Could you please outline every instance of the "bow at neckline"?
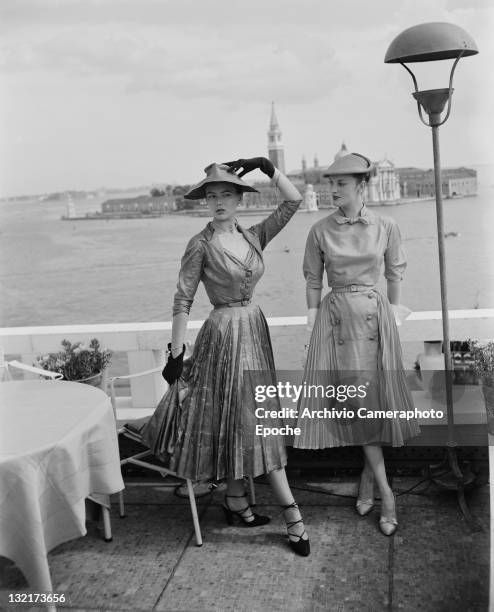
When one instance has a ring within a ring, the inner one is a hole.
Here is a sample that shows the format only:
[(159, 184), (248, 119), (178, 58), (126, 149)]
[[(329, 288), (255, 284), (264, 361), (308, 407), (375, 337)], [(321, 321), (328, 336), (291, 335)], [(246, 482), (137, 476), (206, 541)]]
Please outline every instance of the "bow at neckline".
[(340, 207), (339, 210), (340, 214), (335, 217), (338, 224), (344, 224), (348, 223), (348, 224), (352, 225), (356, 223), (361, 223), (368, 226), (370, 222), (365, 205), (362, 205), (358, 215), (355, 217), (349, 217), (345, 216), (343, 211)]
[(364, 224), (367, 225), (369, 224), (369, 220), (365, 217), (361, 216), (350, 218), (342, 216), (343, 217), (337, 217), (336, 220), (338, 224), (345, 224), (347, 223), (351, 225), (359, 222)]

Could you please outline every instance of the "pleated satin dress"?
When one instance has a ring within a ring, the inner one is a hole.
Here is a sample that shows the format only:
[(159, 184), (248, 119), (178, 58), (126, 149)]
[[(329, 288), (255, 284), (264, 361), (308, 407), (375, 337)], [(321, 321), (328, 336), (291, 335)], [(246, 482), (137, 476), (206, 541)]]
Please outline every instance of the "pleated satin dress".
[[(182, 260), (173, 312), (189, 312), (199, 282), (203, 282), (210, 301), (214, 307), (198, 334), (191, 359), (186, 361), (182, 380), (172, 385), (161, 401), (143, 432), (143, 437), (153, 452), (181, 476), (196, 480), (254, 477), (287, 465), (284, 438), (276, 435), (264, 437), (256, 435), (256, 425), (279, 427), (284, 425), (278, 418), (258, 420), (255, 415), (256, 403), (248, 372), (263, 371), (274, 384), (274, 361), (268, 325), (260, 308), (251, 301), (255, 286), (264, 273), (263, 250), (271, 239), (284, 227), (299, 207), (301, 201), (285, 201), (264, 221), (247, 229), (237, 227), (249, 244), (249, 252), (243, 261), (222, 247), (211, 223), (201, 232), (190, 240)], [(279, 400), (273, 397), (268, 408), (272, 410), (280, 410)]]
[[(298, 401), (298, 425), (302, 433), (294, 438), (294, 447), (314, 449), (367, 444), (401, 446), (405, 440), (419, 434), (419, 428), (415, 419), (373, 417), (376, 411), (414, 411), (413, 402), (403, 367), (401, 346), (392, 308), (387, 298), (376, 286), (383, 268), (385, 279), (401, 282), (406, 265), (398, 226), (393, 219), (376, 214), (364, 206), (358, 218), (348, 220), (339, 210), (316, 223), (310, 230), (306, 245), (303, 268), (308, 288), (321, 289), (325, 269), (330, 290), (322, 299), (311, 337), (304, 374), (306, 385), (319, 385), (325, 388), (360, 387), (361, 393), (352, 391), (345, 401), (308, 392)], [(311, 419), (308, 414), (321, 415)], [(329, 412), (323, 413), (325, 407)]]

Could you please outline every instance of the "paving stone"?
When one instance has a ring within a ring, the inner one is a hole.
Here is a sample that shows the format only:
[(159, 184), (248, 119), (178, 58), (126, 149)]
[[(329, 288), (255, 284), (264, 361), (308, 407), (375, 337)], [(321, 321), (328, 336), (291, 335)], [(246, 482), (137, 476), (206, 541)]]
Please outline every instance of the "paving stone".
[[(292, 475), (290, 479), (295, 497), (301, 506), (311, 541), (312, 554), (307, 558), (297, 557), (288, 546), (285, 527), (269, 485), (261, 479), (256, 483), (257, 511), (274, 517), (269, 525), (253, 528), (226, 526), (221, 508), (224, 485), (210, 495), (197, 499), (204, 545), (196, 548), (188, 501), (177, 497), (158, 482), (144, 488), (130, 481), (126, 494), (126, 519), (119, 519), (116, 502), (112, 507), (113, 542), (105, 543), (95, 523), (88, 523), (88, 535), (57, 547), (48, 555), (55, 592), (65, 592), (69, 603), (58, 610), (139, 612), (212, 611), (269, 612), (384, 611), (437, 612), (487, 610), (488, 601), (489, 569), (489, 487), (481, 485), (467, 492), (467, 500), (471, 510), (484, 527), (484, 532), (472, 533), (459, 509), (454, 492), (442, 491), (432, 485), (420, 495), (405, 494), (397, 497), (399, 529), (394, 538), (385, 538), (378, 530), (379, 504), (366, 518), (359, 517), (353, 508), (358, 484), (358, 475), (342, 477), (316, 476), (297, 478)], [(0, 610), (7, 592), (28, 588), (24, 576), (10, 561), (0, 558)], [(421, 477), (394, 477), (393, 486), (397, 492), (412, 488)]]
[(484, 527), (484, 531), (472, 532), (458, 509), (437, 506), (432, 508), (401, 507), (399, 518), (400, 523), (399, 530), (394, 537), (393, 561), (391, 570), (393, 575), (393, 591), (392, 596), (393, 608), (397, 610), (431, 612), (458, 610), (467, 611), (487, 610), (489, 585), (489, 539), (488, 522)]
[[(333, 610), (338, 602), (362, 610), (366, 605), (373, 606), (375, 610), (382, 609), (387, 599), (387, 581), (388, 543), (367, 520), (360, 520), (352, 509), (328, 506), (315, 508), (304, 507), (304, 515), (311, 540), (312, 554), (306, 558), (296, 556), (288, 546), (284, 523), (279, 516), (268, 525), (256, 528), (222, 527), (220, 508), (210, 507), (204, 531), (205, 544), (202, 550), (187, 549), (175, 574), (156, 608), (161, 611), (176, 610), (240, 610), (244, 611), (283, 610)], [(265, 507), (261, 510), (273, 515), (276, 508)], [(210, 562), (210, 556), (216, 560), (213, 567)], [(208, 573), (207, 580), (200, 578)]]

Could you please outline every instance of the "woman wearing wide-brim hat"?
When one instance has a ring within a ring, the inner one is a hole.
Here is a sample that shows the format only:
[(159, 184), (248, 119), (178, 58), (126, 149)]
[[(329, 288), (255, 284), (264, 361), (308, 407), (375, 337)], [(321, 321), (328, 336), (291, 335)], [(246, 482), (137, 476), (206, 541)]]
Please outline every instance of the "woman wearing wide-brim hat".
[[(256, 417), (255, 380), (248, 372), (260, 372), (258, 382), (274, 382), (274, 361), (267, 322), (260, 308), (252, 302), (254, 288), (264, 272), (263, 249), (281, 231), (298, 209), (302, 199), (299, 192), (283, 174), (266, 158), (250, 158), (224, 164), (212, 164), (205, 169), (206, 177), (184, 197), (191, 200), (205, 199), (213, 218), (202, 231), (190, 239), (182, 259), (176, 293), (174, 297), (171, 353), (163, 374), (171, 386), (142, 434), (156, 456), (166, 460), (179, 475), (194, 480), (227, 480), (227, 490), (223, 508), (226, 520), (231, 525), (235, 519), (248, 528), (265, 524), (271, 519), (253, 512), (245, 496), (244, 477), (266, 474), (283, 509), (291, 549), (305, 557), (310, 553), (309, 542), (298, 507), (293, 498), (285, 474), (286, 454), (283, 436), (276, 435), (263, 436), (256, 433), (256, 426), (279, 427), (283, 425), (278, 418)], [(248, 228), (241, 227), (234, 217), (244, 192), (258, 191), (242, 180), (242, 175), (258, 168), (270, 177), (285, 200), (265, 220)], [(183, 362), (184, 340), (188, 316), (198, 285), (202, 280), (213, 309), (198, 334), (191, 359)], [(262, 406), (269, 410), (280, 410), (279, 398), (273, 398)], [(177, 408), (177, 399), (183, 392), (185, 397)]]
[[(324, 397), (309, 393), (299, 401), (299, 426), (302, 431), (295, 439), (294, 447), (314, 449), (358, 445), (363, 447), (365, 461), (360, 483), (356, 509), (361, 516), (368, 514), (374, 506), (374, 482), (378, 485), (381, 501), (380, 531), (385, 535), (392, 535), (397, 527), (395, 500), (387, 480), (382, 449), (383, 445), (402, 446), (405, 440), (420, 433), (416, 421), (404, 419), (387, 411), (414, 410), (403, 367), (401, 347), (396, 323), (404, 307), (400, 306), (400, 285), (406, 265), (398, 225), (394, 220), (371, 211), (364, 204), (365, 187), (373, 169), (370, 160), (363, 155), (352, 153), (337, 159), (324, 174), (330, 181), (332, 197), (339, 210), (313, 224), (307, 239), (303, 268), (305, 278), (308, 309), (308, 327), (311, 332), (305, 367), (304, 379), (307, 384), (320, 384), (329, 389), (341, 386), (341, 395), (333, 399), (331, 391)], [(383, 268), (387, 284), (387, 296), (376, 287)], [(324, 269), (331, 289), (321, 301)], [(335, 412), (319, 412), (325, 408), (334, 408)], [(306, 418), (309, 413), (323, 418)], [(304, 408), (317, 412), (303, 413)]]

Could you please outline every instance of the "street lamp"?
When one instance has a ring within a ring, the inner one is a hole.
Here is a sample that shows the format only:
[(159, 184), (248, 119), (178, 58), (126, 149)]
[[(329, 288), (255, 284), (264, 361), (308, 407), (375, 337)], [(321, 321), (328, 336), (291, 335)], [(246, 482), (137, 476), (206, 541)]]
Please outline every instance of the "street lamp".
[[(454, 487), (458, 492), (459, 503), (465, 516), (474, 522), (466, 506), (463, 489), (468, 480), (458, 465), (454, 424), (452, 379), (453, 367), (451, 357), (444, 243), (442, 189), (439, 140), (439, 127), (448, 119), (451, 109), (453, 86), (453, 76), (460, 58), (477, 54), (478, 50), (476, 44), (468, 33), (460, 27), (448, 23), (435, 22), (416, 25), (405, 30), (392, 41), (385, 55), (384, 63), (399, 63), (408, 71), (413, 80), (415, 90), (413, 96), (417, 102), (418, 113), (422, 122), (432, 130), (438, 246), (442, 315), (446, 397), (448, 424), (447, 458), (454, 477)], [(406, 63), (440, 61), (438, 60), (454, 59), (449, 78), (448, 88), (419, 91), (416, 77)], [(441, 117), (447, 103), (445, 117)], [(428, 117), (428, 122), (424, 117), (424, 111)]]

